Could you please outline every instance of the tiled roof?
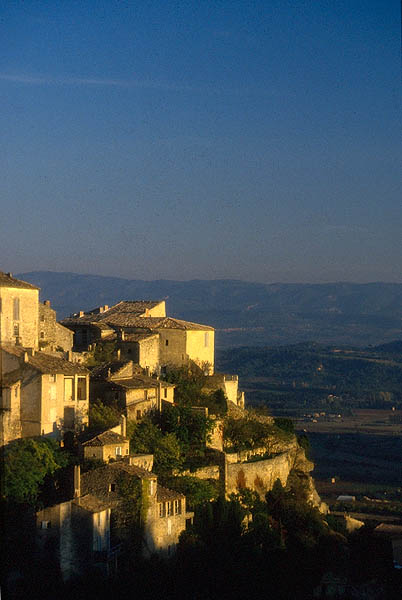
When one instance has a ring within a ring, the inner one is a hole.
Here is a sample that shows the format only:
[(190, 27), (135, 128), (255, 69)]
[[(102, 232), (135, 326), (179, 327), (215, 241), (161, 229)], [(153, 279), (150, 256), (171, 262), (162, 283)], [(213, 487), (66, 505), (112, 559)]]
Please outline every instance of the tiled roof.
[(3, 375), (1, 382), (2, 387), (8, 387), (16, 383), (21, 380), (22, 376), (21, 368), (18, 368), (14, 370)]
[[(36, 351), (32, 357), (29, 353), (28, 356), (28, 363), (22, 363), (21, 366), (28, 365), (44, 374), (56, 374), (73, 375), (77, 374), (86, 375), (90, 372), (79, 363), (72, 363), (66, 360), (46, 353), (41, 351)], [(8, 353), (23, 359), (25, 351), (22, 347), (8, 345), (4, 346), (4, 350)]]
[(157, 502), (171, 501), (171, 500), (184, 498), (185, 496), (179, 492), (166, 488), (162, 486), (158, 483), (157, 486)]
[[(118, 314), (124, 318), (131, 317), (140, 317), (145, 313), (147, 309), (151, 309), (158, 305), (162, 301), (122, 301), (117, 304), (107, 309), (100, 312), (98, 308), (92, 310), (84, 313), (81, 317), (77, 314), (70, 317), (71, 320), (79, 320), (80, 323), (86, 322), (97, 323), (95, 322), (108, 321), (113, 317), (118, 318)], [(69, 319), (65, 319), (66, 322)]]
[(114, 506), (114, 502), (107, 502), (103, 501), (96, 497), (90, 494), (85, 495), (80, 497), (74, 500), (73, 503), (90, 512), (95, 513), (105, 510)]
[(161, 380), (157, 380), (153, 378), (145, 376), (135, 376), (128, 378), (116, 379), (109, 382), (115, 386), (119, 386), (130, 389), (157, 388), (161, 384), (162, 388), (175, 387), (174, 385)]
[(15, 278), (10, 274), (5, 273), (0, 270), (0, 287), (22, 288), (25, 289), (39, 290), (40, 288), (29, 283)]
[(117, 433), (112, 431), (105, 431), (93, 437), (82, 444), (84, 446), (103, 446), (113, 444), (120, 444), (128, 441), (128, 439)]
[(123, 301), (101, 313), (86, 313), (81, 317), (75, 315), (62, 321), (64, 326), (83, 324), (91, 324), (96, 325), (101, 322), (116, 328), (130, 328), (154, 330), (163, 329), (196, 330), (214, 331), (213, 327), (169, 317), (152, 317), (140, 316), (145, 314), (145, 309), (155, 307), (160, 302), (153, 302)]
[(147, 339), (158, 336), (157, 332), (152, 333), (146, 332), (142, 333), (125, 333), (123, 342), (127, 341), (128, 342), (140, 342)]
[(110, 361), (93, 368), (91, 371), (91, 378), (98, 379), (107, 379), (109, 376), (109, 372), (111, 376), (116, 373), (121, 369), (133, 361), (129, 360), (123, 360), (119, 361), (115, 360), (114, 361)]
[(119, 473), (124, 472), (136, 477), (141, 478), (153, 479), (157, 476), (155, 474), (140, 467), (135, 465), (131, 465), (122, 461), (113, 462), (82, 474), (80, 479), (86, 484), (97, 475), (100, 479), (105, 482), (110, 479), (115, 477)]

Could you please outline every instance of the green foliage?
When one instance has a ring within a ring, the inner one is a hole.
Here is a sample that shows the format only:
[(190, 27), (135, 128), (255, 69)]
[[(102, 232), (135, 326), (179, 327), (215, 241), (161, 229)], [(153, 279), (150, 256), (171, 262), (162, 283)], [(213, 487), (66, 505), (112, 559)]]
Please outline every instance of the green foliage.
[(130, 448), (133, 453), (154, 453), (158, 443), (163, 436), (161, 429), (153, 422), (152, 415), (148, 415), (139, 422), (134, 424), (130, 423), (130, 428), (131, 432), (130, 439)]
[(162, 475), (182, 470), (184, 459), (181, 444), (174, 433), (168, 433), (160, 438), (155, 447), (154, 452), (154, 470), (157, 474)]
[(217, 490), (215, 484), (207, 480), (202, 480), (192, 476), (178, 476), (176, 477), (168, 477), (163, 480), (163, 484), (170, 488), (180, 492), (186, 496), (186, 505), (190, 510), (194, 510), (201, 505), (208, 502), (217, 497)]
[(116, 426), (119, 422), (120, 414), (117, 408), (103, 404), (100, 400), (90, 401), (89, 410), (89, 430), (105, 430)]
[(121, 501), (120, 505), (115, 512), (116, 523), (127, 551), (131, 558), (135, 558), (140, 554), (142, 546), (143, 532), (148, 504), (147, 498), (148, 494), (147, 483), (135, 478), (129, 476), (125, 473), (121, 473), (118, 479), (118, 488)]
[(169, 433), (163, 433), (161, 429), (152, 420), (152, 418), (158, 418), (154, 415), (149, 415), (133, 426), (130, 426), (131, 432), (131, 450), (135, 453), (149, 453), (154, 455), (154, 465), (153, 470), (159, 475), (165, 475), (170, 474), (174, 469), (179, 471), (182, 469), (184, 458), (182, 445), (173, 432)]
[(3, 472), (3, 481), (4, 485), (3, 496), (9, 502), (34, 504), (37, 500), (41, 488), (47, 475), (52, 475), (59, 469), (66, 466), (68, 462), (68, 456), (61, 451), (58, 445), (54, 440), (46, 438), (28, 438), (17, 440), (2, 448)]
[(207, 440), (214, 426), (214, 421), (200, 412), (194, 410), (190, 407), (185, 405), (179, 405), (166, 408), (161, 415), (155, 415), (160, 425), (162, 431), (166, 433), (174, 433), (181, 444), (184, 453), (199, 454), (203, 454)]
[(116, 356), (116, 344), (113, 342), (104, 342), (102, 343), (97, 343), (94, 350), (87, 360), (85, 364), (88, 367), (94, 367), (102, 364), (108, 362), (115, 360)]
[(226, 415), (228, 411), (227, 403), (227, 399), (223, 390), (219, 389), (212, 392), (208, 395), (204, 396), (203, 401), (203, 406), (207, 406), (209, 415), (214, 415), (222, 417)]
[(194, 369), (191, 371), (185, 367), (178, 369), (169, 369), (166, 374), (166, 379), (167, 381), (176, 385), (174, 395), (175, 403), (185, 406), (192, 406), (201, 405), (200, 400), (203, 396), (202, 389), (205, 384), (205, 376), (200, 369)]
[(269, 423), (261, 421), (250, 416), (244, 418), (238, 419), (230, 417), (225, 419), (224, 428), (224, 439), (227, 448), (239, 452), (239, 451), (248, 450), (264, 446), (269, 437), (283, 437), (284, 432), (273, 425)]
[(275, 426), (282, 430), (293, 434), (294, 432), (294, 424), (292, 420), (293, 419), (280, 417), (276, 417), (275, 416), (274, 421)]

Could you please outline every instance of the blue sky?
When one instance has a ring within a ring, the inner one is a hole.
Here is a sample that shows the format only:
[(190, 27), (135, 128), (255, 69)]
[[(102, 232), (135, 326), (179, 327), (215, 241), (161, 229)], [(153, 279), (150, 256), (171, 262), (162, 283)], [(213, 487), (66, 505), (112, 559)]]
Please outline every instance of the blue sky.
[(398, 0), (354, 0), (192, 1), (118, 1), (4, 2), (0, 8), (0, 132), (1, 136), (0, 189), (3, 209), (0, 224), (0, 268), (7, 271), (54, 270), (148, 279), (236, 278), (254, 281), (402, 281), (401, 70), (400, 7)]

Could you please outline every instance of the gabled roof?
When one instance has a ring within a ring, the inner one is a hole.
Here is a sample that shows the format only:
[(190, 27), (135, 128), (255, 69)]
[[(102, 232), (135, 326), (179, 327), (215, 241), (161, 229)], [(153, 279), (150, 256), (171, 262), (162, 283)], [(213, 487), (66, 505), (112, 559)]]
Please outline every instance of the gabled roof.
[(107, 379), (115, 374), (118, 374), (119, 371), (131, 363), (133, 364), (131, 360), (127, 359), (128, 360), (119, 360), (109, 361), (95, 367), (91, 371), (91, 379)]
[(6, 388), (11, 386), (21, 380), (22, 376), (21, 368), (18, 368), (14, 370), (3, 375), (1, 381), (1, 387)]
[[(64, 359), (46, 353), (41, 351), (36, 351), (33, 356), (28, 353), (27, 362), (20, 363), (20, 367), (29, 366), (43, 374), (85, 375), (89, 374), (89, 371), (79, 363), (72, 363)], [(21, 359), (24, 359), (24, 355), (26, 351), (23, 347), (8, 345), (3, 347), (4, 351)]]
[(106, 483), (108, 480), (113, 479), (120, 473), (126, 473), (138, 478), (155, 479), (157, 476), (153, 473), (135, 465), (131, 465), (121, 460), (97, 468), (81, 474), (81, 480), (85, 484), (96, 476), (98, 480)]
[(116, 387), (121, 387), (129, 389), (137, 389), (156, 388), (161, 384), (162, 388), (175, 387), (175, 385), (162, 380), (157, 380), (153, 378), (145, 376), (139, 376), (135, 375), (132, 377), (113, 380), (109, 380), (109, 383)]
[(181, 493), (177, 491), (166, 488), (162, 486), (158, 483), (157, 486), (157, 501), (160, 502), (169, 501), (177, 499), (185, 498), (185, 496)]
[(124, 443), (128, 441), (128, 439), (117, 433), (109, 430), (96, 435), (82, 444), (84, 446), (91, 446), (89, 447), (98, 446), (103, 446), (113, 444), (120, 444)]
[(109, 502), (102, 500), (91, 494), (87, 494), (71, 501), (76, 505), (92, 513), (96, 513), (101, 512), (105, 510), (114, 506), (114, 502)]
[(10, 274), (0, 271), (0, 287), (4, 287), (19, 288), (26, 289), (39, 290), (40, 288), (29, 283), (15, 278)]
[(123, 301), (102, 312), (90, 312), (84, 313), (81, 317), (77, 314), (63, 320), (62, 324), (68, 327), (81, 324), (96, 325), (100, 323), (104, 323), (115, 328), (126, 328), (155, 330), (162, 329), (199, 330), (214, 331), (213, 327), (169, 317), (146, 317), (146, 310), (154, 307), (158, 305), (161, 301)]

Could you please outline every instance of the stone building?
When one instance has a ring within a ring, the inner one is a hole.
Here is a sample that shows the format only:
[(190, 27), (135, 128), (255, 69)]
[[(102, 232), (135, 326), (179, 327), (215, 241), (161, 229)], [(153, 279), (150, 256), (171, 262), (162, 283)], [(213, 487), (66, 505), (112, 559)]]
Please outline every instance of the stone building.
[(31, 349), (5, 344), (0, 350), (3, 369), (1, 404), (3, 418), (0, 433), (3, 444), (16, 438), (43, 435), (58, 437), (66, 430), (80, 430), (88, 421), (89, 385), (89, 372), (82, 365), (71, 363), (64, 359)]
[(91, 398), (98, 398), (110, 405), (117, 404), (129, 420), (138, 420), (147, 412), (153, 409), (161, 410), (163, 402), (173, 403), (175, 385), (142, 374), (142, 370), (130, 360), (107, 362), (91, 371)]
[(88, 422), (89, 373), (84, 367), (72, 363), (64, 358), (72, 348), (73, 332), (56, 322), (56, 314), (47, 300), (44, 304), (39, 304), (39, 288), (29, 283), (16, 279), (9, 273), (0, 272), (0, 445), (21, 437), (40, 435), (60, 436), (63, 431), (79, 429)]
[(73, 342), (73, 332), (56, 321), (56, 311), (51, 308), (50, 301), (47, 300), (43, 303), (39, 303), (39, 321), (38, 325), (39, 329), (39, 347), (43, 349), (53, 351), (68, 352), (72, 350)]
[(88, 574), (95, 568), (102, 570), (107, 575), (115, 570), (117, 556), (120, 549), (119, 544), (112, 545), (110, 524), (111, 516), (111, 507), (109, 503), (88, 494), (83, 496), (42, 509), (36, 513), (36, 543), (38, 554), (44, 569), (54, 568), (59, 569), (63, 581), (67, 581), (73, 577)]
[[(141, 357), (137, 361), (152, 370), (157, 363), (159, 368), (178, 367), (187, 366), (193, 362), (209, 374), (213, 374), (214, 366), (214, 331), (212, 327), (165, 316), (165, 302), (123, 301), (112, 307), (104, 306), (86, 313), (82, 311), (62, 321), (63, 325), (74, 331), (74, 348), (83, 350), (92, 344), (107, 340), (117, 339), (123, 354), (128, 355), (130, 349), (133, 353), (133, 344), (140, 346), (135, 352)], [(157, 351), (155, 340), (151, 339), (151, 334), (158, 335), (159, 345), (159, 351)], [(145, 336), (141, 338), (129, 337), (135, 334)]]
[(108, 430), (96, 433), (83, 433), (79, 438), (79, 443), (83, 459), (96, 459), (101, 460), (107, 463), (111, 460), (118, 460), (129, 457), (130, 451), (130, 444), (129, 440), (126, 436), (126, 417), (122, 414), (119, 425)]
[(38, 348), (38, 320), (39, 288), (31, 284), (19, 280), (13, 277), (11, 273), (4, 273), (0, 271), (0, 345), (7, 344), (15, 344), (26, 347)]
[(120, 487), (123, 481), (132, 478), (140, 481), (143, 497), (143, 504), (146, 508), (143, 532), (143, 554), (148, 556), (156, 552), (169, 555), (174, 552), (179, 540), (180, 533), (185, 530), (186, 524), (192, 521), (193, 513), (186, 511), (186, 499), (183, 494), (166, 488), (160, 485), (155, 474), (142, 468), (124, 461), (118, 461), (82, 474), (80, 484), (80, 493), (93, 495), (102, 501), (110, 503), (113, 510), (118, 512), (122, 502)]

